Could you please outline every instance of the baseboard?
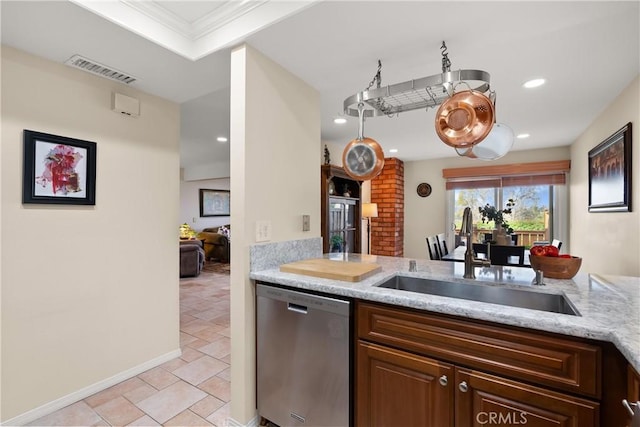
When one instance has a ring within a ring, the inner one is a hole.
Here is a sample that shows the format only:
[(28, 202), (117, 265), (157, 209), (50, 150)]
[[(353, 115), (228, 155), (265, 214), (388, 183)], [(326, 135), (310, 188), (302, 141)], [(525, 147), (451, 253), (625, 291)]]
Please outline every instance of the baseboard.
[(58, 410), (70, 405), (94, 394), (160, 365), (166, 362), (181, 356), (182, 352), (180, 348), (153, 359), (110, 377), (55, 400), (3, 422), (0, 425), (5, 426), (20, 426), (31, 422)]
[(237, 421), (230, 417), (226, 419), (226, 425), (230, 427), (257, 427), (258, 425), (258, 415), (255, 416), (255, 417), (250, 420), (247, 424), (243, 424)]

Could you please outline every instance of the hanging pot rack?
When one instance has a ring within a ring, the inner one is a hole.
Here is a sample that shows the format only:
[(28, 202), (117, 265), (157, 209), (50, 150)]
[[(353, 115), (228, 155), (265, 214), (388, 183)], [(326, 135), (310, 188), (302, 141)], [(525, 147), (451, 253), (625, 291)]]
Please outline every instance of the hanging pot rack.
[[(494, 129), (496, 92), (490, 87), (490, 74), (486, 71), (471, 69), (452, 71), (445, 41), (441, 45), (442, 73), (382, 87), (381, 82), (382, 61), (378, 60), (377, 72), (366, 89), (345, 99), (343, 103), (344, 114), (356, 117), (363, 123), (365, 118), (380, 116), (392, 117), (402, 112), (439, 107), (435, 120), (436, 132), (441, 140), (446, 144), (455, 148), (458, 155), (474, 159), (494, 160), (505, 155), (513, 144), (513, 133), (509, 127), (503, 124)], [(464, 92), (456, 92), (457, 88), (462, 85), (467, 87)]]
[(355, 94), (345, 99), (343, 103), (344, 113), (350, 116), (359, 117), (358, 107), (359, 103), (364, 103), (371, 107), (364, 111), (364, 117), (371, 117), (384, 115), (389, 116), (402, 112), (436, 107), (453, 95), (452, 91), (456, 84), (464, 82), (473, 90), (484, 93), (490, 90), (490, 73), (480, 70), (459, 70), (455, 71), (446, 71), (442, 73), (382, 87), (370, 88)]

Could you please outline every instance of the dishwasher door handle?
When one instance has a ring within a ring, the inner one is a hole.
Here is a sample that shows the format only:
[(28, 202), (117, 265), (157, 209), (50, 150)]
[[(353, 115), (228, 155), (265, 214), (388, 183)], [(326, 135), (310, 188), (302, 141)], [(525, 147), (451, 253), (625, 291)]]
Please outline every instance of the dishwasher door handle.
[(291, 311), (302, 314), (307, 314), (307, 306), (300, 305), (292, 303), (289, 302), (287, 308), (290, 312)]

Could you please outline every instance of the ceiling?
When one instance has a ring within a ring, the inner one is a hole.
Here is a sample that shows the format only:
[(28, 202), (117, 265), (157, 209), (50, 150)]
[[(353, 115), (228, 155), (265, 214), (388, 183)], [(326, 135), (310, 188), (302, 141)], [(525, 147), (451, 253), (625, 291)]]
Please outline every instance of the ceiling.
[[(62, 63), (76, 53), (137, 77), (132, 87), (181, 103), (182, 115), (181, 166), (188, 167), (229, 159), (229, 143), (218, 143), (216, 136), (229, 136), (229, 105), (230, 47), (246, 41), (318, 90), (322, 104), (321, 140), (343, 146), (358, 135), (358, 119), (350, 116), (344, 125), (333, 124), (333, 118), (342, 113), (344, 99), (368, 87), (376, 72), (378, 59), (382, 60), (382, 86), (441, 73), (441, 41), (446, 41), (452, 69), (478, 69), (491, 73), (491, 88), (497, 92), (496, 120), (511, 127), (515, 133), (529, 133), (530, 138), (515, 141), (513, 151), (570, 145), (608, 104), (640, 73), (640, 1), (532, 2), (340, 1), (118, 1), (92, 2), (87, 0), (30, 2), (2, 0), (1, 5), (2, 43)], [(364, 135), (376, 139), (385, 150), (398, 149), (394, 156), (406, 161), (455, 156), (455, 151), (440, 141), (434, 131), (435, 109), (405, 112), (396, 117), (373, 117), (366, 121)], [(544, 77), (548, 83), (536, 89), (523, 89), (522, 84), (533, 77)]]

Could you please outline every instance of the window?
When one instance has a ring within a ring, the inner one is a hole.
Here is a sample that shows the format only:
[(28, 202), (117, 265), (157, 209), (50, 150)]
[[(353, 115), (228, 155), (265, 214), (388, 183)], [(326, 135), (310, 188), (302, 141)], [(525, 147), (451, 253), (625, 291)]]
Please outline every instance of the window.
[[(453, 224), (450, 228), (450, 235), (446, 238), (452, 243), (460, 243), (453, 237), (459, 233), (464, 207), (470, 207), (473, 214), (474, 224), (474, 232), (472, 237), (474, 242), (483, 242), (494, 227), (494, 223), (483, 223), (478, 208), (488, 203), (499, 209), (504, 209), (508, 200), (512, 199), (516, 202), (511, 214), (505, 216), (517, 237), (518, 244), (529, 247), (536, 241), (550, 241), (555, 238), (565, 242), (563, 247), (568, 247), (568, 235), (566, 227), (568, 216), (568, 205), (565, 174), (569, 166), (568, 161), (557, 166), (559, 162), (545, 162), (533, 164), (507, 165), (492, 167), (449, 169), (443, 170), (443, 174), (447, 179), (448, 200), (447, 219), (448, 224)], [(558, 170), (531, 170), (530, 165), (546, 166), (550, 163), (554, 163)], [(495, 176), (496, 168), (503, 172), (503, 176)]]

